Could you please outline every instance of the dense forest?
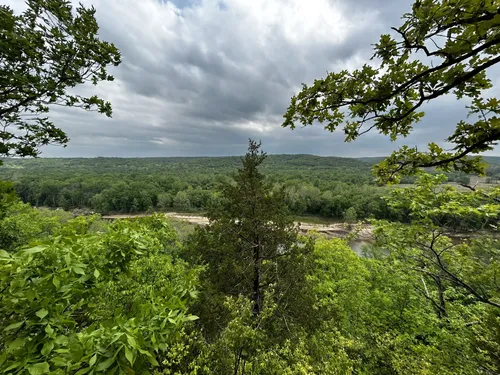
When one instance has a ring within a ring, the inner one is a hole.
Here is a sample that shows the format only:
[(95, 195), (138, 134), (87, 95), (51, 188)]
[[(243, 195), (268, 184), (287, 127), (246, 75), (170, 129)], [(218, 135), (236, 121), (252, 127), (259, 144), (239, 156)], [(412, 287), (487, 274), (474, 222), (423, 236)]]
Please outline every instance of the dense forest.
[[(114, 80), (109, 68), (120, 69), (121, 54), (113, 43), (101, 40), (94, 8), (61, 0), (27, 0), (24, 13), (0, 4), (0, 328), (0, 373), (11, 375), (120, 375), (124, 374), (187, 375), (430, 375), (500, 375), (500, 184), (500, 159), (480, 156), (500, 142), (500, 100), (486, 96), (496, 92), (486, 71), (500, 62), (500, 0), (418, 0), (402, 18), (402, 25), (381, 36), (371, 61), (359, 68), (328, 73), (294, 94), (283, 117), (283, 128), (323, 125), (325, 131), (341, 131), (354, 148), (358, 137), (372, 131), (396, 140), (410, 136), (424, 117), (425, 103), (451, 94), (465, 103), (469, 113), (440, 144), (431, 141), (426, 148), (403, 145), (387, 157), (355, 159), (293, 155), (266, 155), (262, 143), (250, 139), (245, 157), (44, 159), (38, 157), (45, 145), (66, 145), (70, 138), (49, 114), (55, 105), (112, 116), (112, 104), (97, 96), (85, 96), (77, 87)], [(329, 238), (315, 231), (301, 234), (296, 215), (308, 214), (346, 221), (348, 238)], [(200, 211), (207, 216), (207, 225), (191, 225), (152, 211)], [(370, 243), (358, 254), (350, 248), (348, 240), (359, 235), (355, 222), (369, 218)], [(99, 213), (150, 212), (142, 217), (105, 221)]]
[[(324, 238), (316, 235), (300, 236), (287, 206), (286, 188), (278, 188), (261, 174), (266, 157), (252, 141), (248, 152), (230, 181), (222, 181), (217, 189), (220, 199), (206, 209), (211, 224), (193, 230), (162, 215), (104, 223), (97, 215), (77, 217), (63, 210), (36, 209), (18, 199), (11, 184), (1, 185), (0, 218), (0, 286), (3, 291), (0, 307), (3, 352), (0, 367), (6, 373), (39, 374), (54, 373), (263, 374), (404, 374), (413, 373), (466, 374), (495, 373), (499, 369), (498, 346), (500, 300), (497, 282), (499, 238), (488, 236), (457, 243), (446, 234), (457, 222), (490, 224), (500, 213), (500, 205), (492, 205), (483, 190), (465, 194), (444, 183), (445, 175), (422, 174), (412, 187), (391, 190), (386, 199), (388, 209), (396, 213), (404, 211), (412, 219), (410, 224), (378, 220), (373, 245), (365, 249), (363, 258), (352, 251), (345, 240)], [(499, 188), (488, 194), (499, 194)]]
[[(0, 168), (1, 177), (15, 181), (16, 191), (22, 200), (36, 206), (61, 207), (67, 210), (78, 208), (93, 210), (102, 213), (128, 213), (153, 211), (203, 211), (218, 197), (217, 190), (219, 184), (231, 178), (230, 174), (240, 163), (241, 157), (225, 157), (221, 158), (162, 158), (140, 159), (101, 158), (91, 159), (58, 159), (6, 160)], [(385, 189), (374, 186), (369, 164), (346, 158), (324, 158), (306, 155), (276, 155), (268, 158), (262, 168), (276, 189), (285, 187), (288, 206), (297, 215), (319, 215), (342, 220), (346, 211), (352, 207), (360, 218), (374, 216), (382, 218), (388, 215), (381, 198)]]
[[(132, 213), (158, 211), (202, 212), (218, 198), (217, 190), (220, 183), (231, 179), (231, 173), (240, 163), (241, 157), (194, 157), (190, 158), (143, 158), (137, 159), (109, 158), (77, 159), (5, 159), (0, 169), (0, 178), (14, 181), (17, 193), (24, 202), (34, 205), (68, 210), (85, 209), (104, 214), (113, 213)], [(287, 206), (296, 215), (316, 215), (335, 220), (345, 220), (346, 212), (349, 220), (373, 218), (395, 218), (381, 197), (387, 192), (387, 187), (378, 187), (370, 170), (375, 161), (333, 157), (321, 157), (309, 155), (270, 155), (261, 168), (276, 189), (285, 188)], [(462, 172), (449, 172), (447, 182), (468, 183), (471, 178)], [(500, 158), (490, 158), (491, 165), (500, 164)], [(403, 182), (412, 183), (415, 178), (407, 178)]]

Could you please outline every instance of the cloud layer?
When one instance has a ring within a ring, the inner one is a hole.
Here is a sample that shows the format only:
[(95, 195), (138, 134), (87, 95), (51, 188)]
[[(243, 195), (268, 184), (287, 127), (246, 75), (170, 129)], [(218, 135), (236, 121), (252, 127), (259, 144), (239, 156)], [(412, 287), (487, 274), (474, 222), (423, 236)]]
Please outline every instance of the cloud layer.
[[(43, 156), (170, 156), (231, 155), (245, 153), (247, 138), (262, 139), (265, 150), (271, 153), (309, 153), (321, 155), (354, 156), (386, 155), (403, 142), (393, 143), (375, 134), (369, 134), (352, 144), (344, 144), (342, 135), (327, 133), (320, 125), (293, 131), (281, 128), (282, 116), (292, 95), (298, 91), (302, 82), (309, 83), (333, 70), (358, 67), (370, 57), (371, 46), (382, 32), (400, 24), (400, 16), (411, 9), (411, 0), (272, 0), (176, 0), (170, 1), (148, 0), (84, 0), (84, 5), (96, 7), (101, 37), (116, 44), (121, 51), (123, 63), (111, 71), (117, 80), (97, 86), (84, 87), (85, 92), (97, 94), (112, 102), (114, 114), (112, 119), (74, 109), (55, 109), (50, 116), (69, 134), (71, 140), (67, 148), (48, 147), (43, 150)], [(407, 142), (421, 146), (426, 142), (443, 140), (464, 113), (463, 105), (453, 100), (443, 100), (428, 106), (426, 119)], [(9, 0), (14, 9), (23, 9), (21, 0)]]

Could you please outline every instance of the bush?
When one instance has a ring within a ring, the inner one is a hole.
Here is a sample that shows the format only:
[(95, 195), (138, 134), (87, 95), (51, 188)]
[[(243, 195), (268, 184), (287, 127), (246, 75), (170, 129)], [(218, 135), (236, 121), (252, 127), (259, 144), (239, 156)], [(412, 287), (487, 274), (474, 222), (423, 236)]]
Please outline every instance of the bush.
[(189, 306), (196, 297), (197, 271), (189, 268), (187, 264), (175, 258), (175, 247), (179, 246), (175, 229), (162, 217), (157, 216), (147, 219), (117, 222), (109, 225), (105, 233), (91, 231), (93, 221), (98, 219), (80, 217), (61, 225), (56, 236), (38, 241), (36, 246), (19, 246), (12, 253), (0, 250), (0, 288), (3, 292), (0, 298), (0, 349), (0, 372), (25, 374), (104, 373), (151, 372), (155, 369), (163, 369), (162, 359), (168, 354), (170, 345), (183, 342), (183, 325), (197, 318), (188, 313)]

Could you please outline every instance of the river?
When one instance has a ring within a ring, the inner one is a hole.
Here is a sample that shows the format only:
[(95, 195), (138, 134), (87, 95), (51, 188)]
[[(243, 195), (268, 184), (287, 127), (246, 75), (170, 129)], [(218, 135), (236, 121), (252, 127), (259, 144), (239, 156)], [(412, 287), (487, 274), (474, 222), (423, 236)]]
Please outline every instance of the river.
[[(301, 233), (316, 232), (324, 235), (328, 238), (343, 238), (349, 235), (353, 230), (357, 231), (356, 239), (349, 241), (349, 245), (358, 255), (362, 255), (362, 250), (363, 246), (368, 245), (372, 242), (372, 234), (373, 226), (366, 224), (362, 224), (353, 226), (345, 223), (338, 223), (326, 225), (320, 224), (302, 223), (298, 223)], [(208, 224), (208, 220), (206, 217), (198, 215), (192, 215), (172, 212), (170, 213), (165, 213), (166, 216), (178, 220), (183, 220), (196, 225), (204, 225)], [(141, 214), (137, 215), (106, 215), (102, 216), (103, 219), (110, 220), (133, 218), (148, 216), (147, 214)]]

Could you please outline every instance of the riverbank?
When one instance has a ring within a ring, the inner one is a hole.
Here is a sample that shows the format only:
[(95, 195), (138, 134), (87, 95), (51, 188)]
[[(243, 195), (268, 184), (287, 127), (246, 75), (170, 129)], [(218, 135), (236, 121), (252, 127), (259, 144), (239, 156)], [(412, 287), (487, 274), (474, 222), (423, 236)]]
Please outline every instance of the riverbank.
[[(373, 226), (369, 224), (359, 224), (353, 225), (345, 223), (319, 224), (297, 222), (300, 232), (304, 233), (315, 232), (322, 234), (329, 238), (345, 238), (352, 234), (355, 235), (357, 241), (371, 241), (373, 233)], [(209, 221), (207, 217), (198, 215), (192, 215), (173, 212), (169, 212), (164, 215), (177, 220), (182, 220), (197, 225), (207, 225)], [(148, 214), (126, 215), (128, 214), (119, 214), (117, 215), (103, 215), (102, 218), (106, 220), (128, 219), (149, 216)]]

